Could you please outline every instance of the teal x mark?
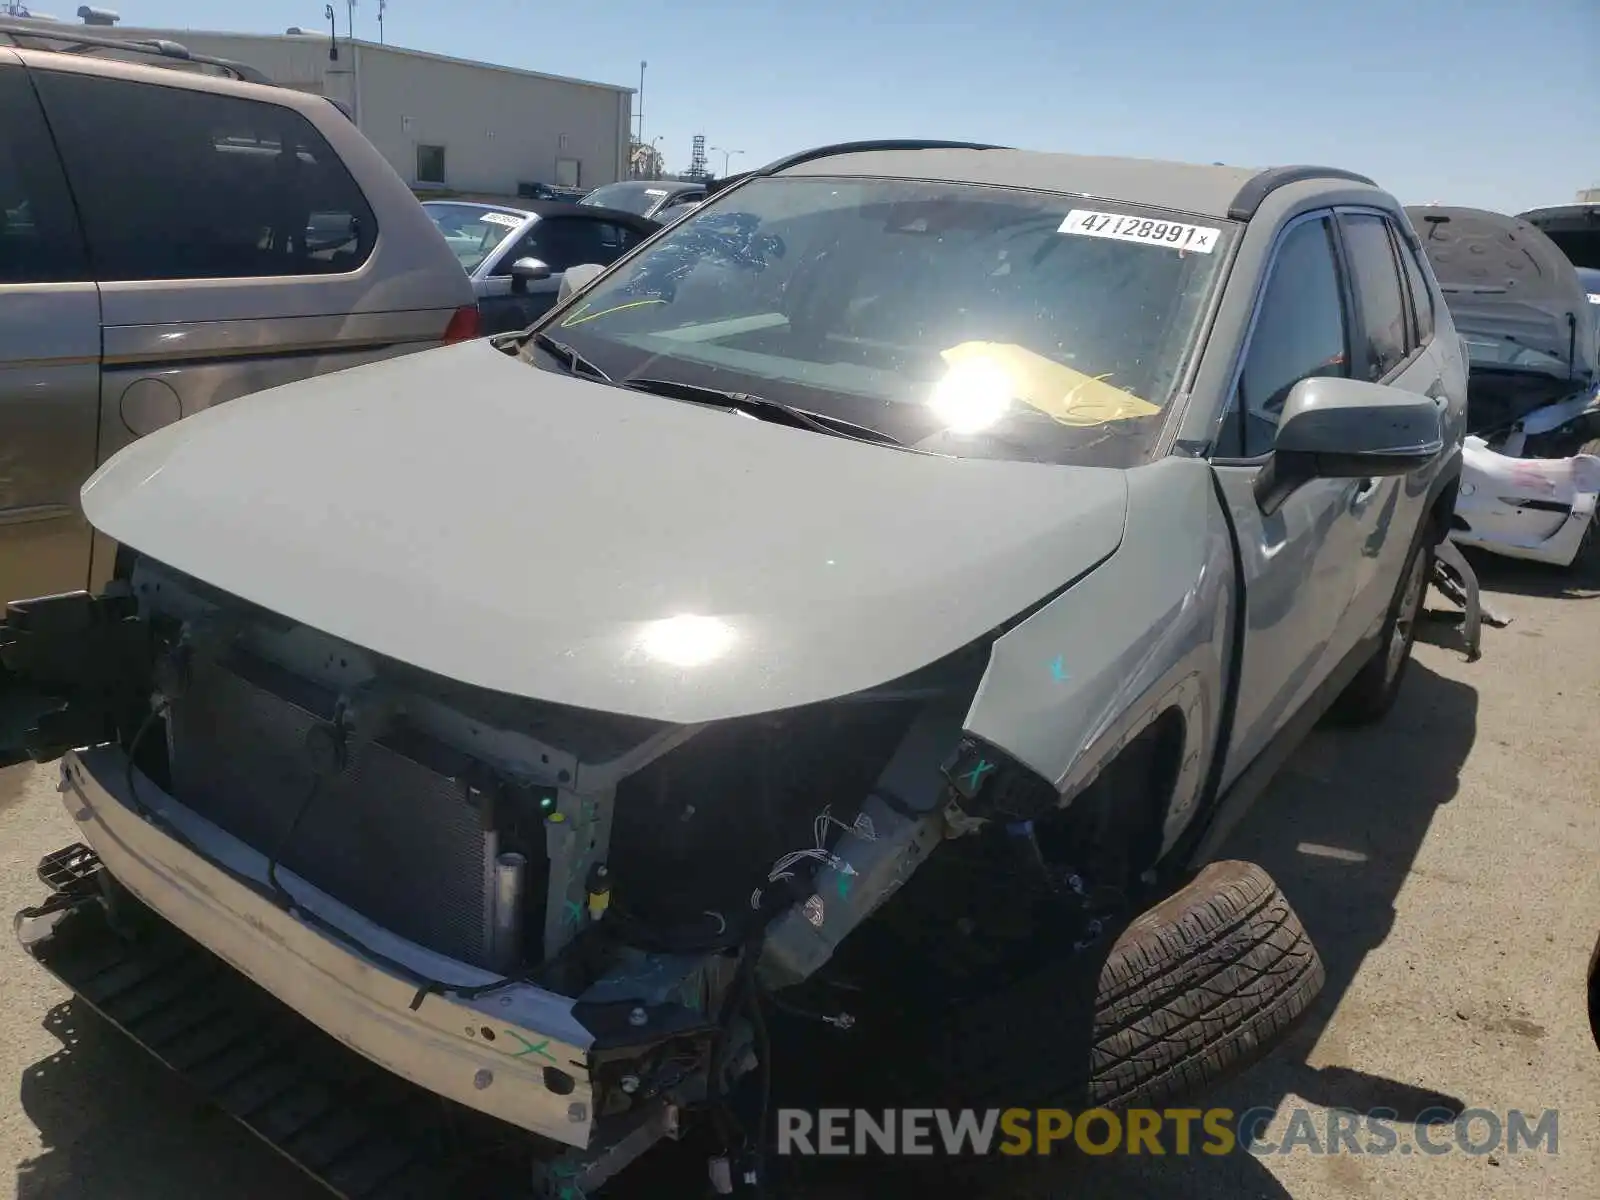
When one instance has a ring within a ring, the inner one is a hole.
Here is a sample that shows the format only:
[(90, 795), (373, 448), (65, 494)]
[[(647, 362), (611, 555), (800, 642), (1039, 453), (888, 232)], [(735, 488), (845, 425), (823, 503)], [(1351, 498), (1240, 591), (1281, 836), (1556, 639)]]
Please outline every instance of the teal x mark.
[(566, 900), (565, 905), (565, 915), (568, 923), (576, 925), (582, 922), (583, 907), (577, 900)]
[(506, 1034), (521, 1043), (524, 1048), (510, 1056), (517, 1059), (534, 1053), (549, 1060), (553, 1064), (557, 1061), (547, 1049), (550, 1042), (548, 1038), (537, 1044), (533, 1044), (516, 1032), (508, 1029)]
[(851, 888), (851, 883), (852, 877), (845, 874), (839, 874), (836, 887), (838, 895), (841, 900), (847, 899)]
[(989, 772), (993, 770), (994, 764), (985, 759), (981, 759), (965, 776), (969, 788), (976, 790), (982, 777)]

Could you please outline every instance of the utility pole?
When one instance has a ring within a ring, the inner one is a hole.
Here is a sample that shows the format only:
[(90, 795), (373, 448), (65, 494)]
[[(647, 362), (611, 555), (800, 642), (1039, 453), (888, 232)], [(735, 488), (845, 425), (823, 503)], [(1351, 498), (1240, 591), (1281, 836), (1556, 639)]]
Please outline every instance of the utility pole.
[(724, 166), (721, 178), (726, 178), (728, 174), (729, 163), (731, 156), (745, 153), (745, 151), (738, 149), (727, 149), (715, 147), (711, 147), (712, 152), (721, 152), (724, 156)]
[(385, 44), (384, 20), (387, 4), (387, 0), (378, 0), (377, 19), (380, 38), (380, 45)]
[(645, 73), (648, 61), (640, 60), (640, 82), (638, 92), (637, 116), (638, 130), (635, 141), (643, 145), (644, 119), (644, 101)]
[(347, 40), (354, 40), (354, 21), (353, 12), (358, 0), (347, 0)]

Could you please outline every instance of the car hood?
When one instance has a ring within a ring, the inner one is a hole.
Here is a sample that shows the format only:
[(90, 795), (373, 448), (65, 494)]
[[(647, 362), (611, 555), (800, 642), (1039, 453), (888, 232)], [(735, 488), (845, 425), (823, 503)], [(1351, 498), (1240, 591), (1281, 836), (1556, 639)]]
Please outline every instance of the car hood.
[(857, 443), (533, 368), (480, 340), (294, 383), (206, 410), (133, 443), (102, 467), (83, 488), (84, 512), (99, 531), (209, 585), (367, 649), (463, 683), (511, 694), (669, 722), (698, 722), (826, 700), (896, 679), (972, 642), (1067, 584), (1115, 552), (1125, 523), (1126, 481), (1118, 470), (946, 458)]
[(1541, 207), (1519, 214), (1520, 218), (1540, 229), (1561, 249), (1568, 259), (1581, 268), (1600, 269), (1600, 203), (1578, 203), (1576, 204)]
[(1497, 340), (1509, 339), (1519, 346), (1555, 357), (1561, 365), (1527, 368), (1562, 377), (1594, 379), (1600, 354), (1584, 288), (1572, 263), (1548, 236), (1521, 218), (1486, 210), (1439, 206), (1418, 206), (1406, 210), (1442, 288), (1455, 325), (1461, 334)]

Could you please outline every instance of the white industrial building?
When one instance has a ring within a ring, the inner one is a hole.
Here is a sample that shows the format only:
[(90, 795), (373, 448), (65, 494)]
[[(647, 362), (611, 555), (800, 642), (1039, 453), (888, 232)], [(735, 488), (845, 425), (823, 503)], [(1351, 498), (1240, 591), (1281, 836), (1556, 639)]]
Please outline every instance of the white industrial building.
[(72, 27), (86, 34), (132, 39), (162, 38), (179, 42), (195, 53), (234, 60), (256, 68), (278, 84), (343, 101), (366, 136), (420, 195), (438, 192), (514, 197), (530, 183), (587, 189), (628, 177), (633, 89), (478, 62), (341, 37), (334, 43), (327, 32), (266, 35), (117, 26), (111, 28)]

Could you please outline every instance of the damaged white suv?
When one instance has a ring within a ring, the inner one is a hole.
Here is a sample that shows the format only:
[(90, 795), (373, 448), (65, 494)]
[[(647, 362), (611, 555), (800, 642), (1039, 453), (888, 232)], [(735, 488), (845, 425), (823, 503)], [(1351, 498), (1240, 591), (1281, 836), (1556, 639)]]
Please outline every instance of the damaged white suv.
[[(1258, 1054), (1317, 994), (1323, 970), (1293, 912), (1256, 867), (1205, 862), (1239, 809), (1316, 719), (1378, 720), (1399, 694), (1435, 544), (1446, 534), (1460, 462), (1466, 378), (1459, 340), (1401, 208), (1369, 179), (1325, 167), (1250, 169), (1038, 154), (950, 143), (870, 143), (813, 150), (751, 173), (608, 269), (528, 331), (275, 389), (180, 421), (119, 453), (83, 491), (88, 519), (125, 549), (109, 591), (12, 603), (0, 639), (12, 682), (54, 698), (27, 738), (33, 758), (63, 757), (62, 793), (85, 841), (42, 865), (55, 894), (19, 923), (36, 958), (335, 1190), (370, 1196), (410, 1174), (429, 1141), (407, 1134), (360, 1189), (339, 1177), (324, 1121), (361, 1107), (237, 1015), (214, 955), (287, 1006), (388, 1072), (526, 1135), (514, 1143), (549, 1195), (576, 1195), (707, 1113), (718, 1189), (757, 1175), (764, 1116), (732, 1118), (734, 1081), (770, 1070), (765, 1003), (848, 1030), (903, 1026), (922, 1007), (954, 1021), (1000, 996), (1031, 1037), (963, 1040), (960, 1085), (1010, 1102), (1155, 1100)], [(1094, 954), (1101, 1002), (1080, 1039), (1040, 969)]]

